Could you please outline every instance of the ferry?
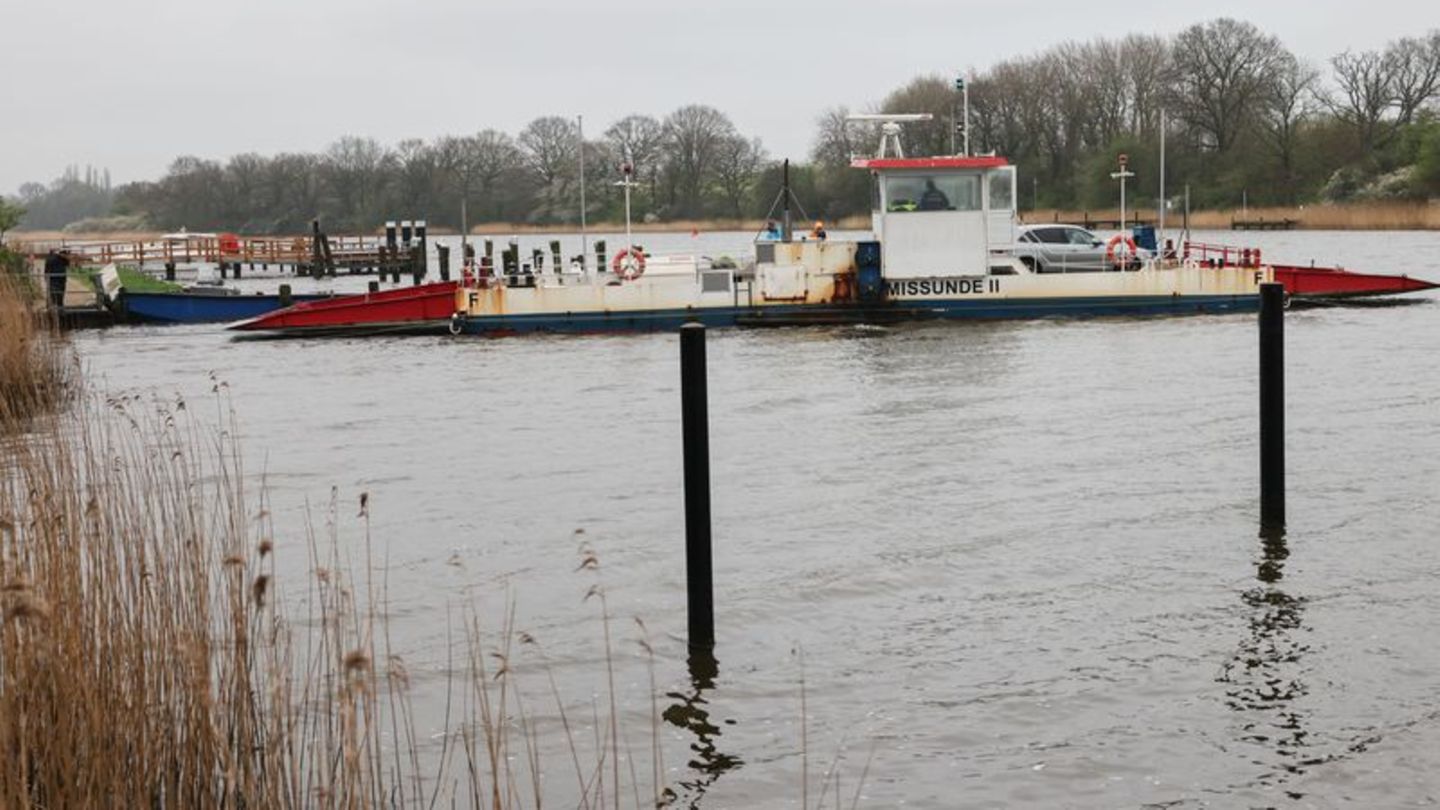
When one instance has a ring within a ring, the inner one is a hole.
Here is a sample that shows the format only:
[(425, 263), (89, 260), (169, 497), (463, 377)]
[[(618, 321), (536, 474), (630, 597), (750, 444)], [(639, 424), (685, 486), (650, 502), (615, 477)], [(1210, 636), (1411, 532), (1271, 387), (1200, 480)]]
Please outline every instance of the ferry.
[(879, 157), (854, 159), (853, 168), (869, 172), (875, 184), (872, 232), (864, 239), (785, 238), (756, 243), (753, 263), (741, 270), (715, 266), (693, 256), (654, 260), (632, 247), (619, 251), (608, 268), (554, 268), (553, 272), (483, 276), (457, 290), (450, 333), (492, 335), (531, 332), (583, 332), (671, 330), (691, 321), (714, 326), (887, 323), (926, 320), (1163, 315), (1252, 311), (1258, 307), (1258, 285), (1275, 280), (1271, 268), (1259, 266), (1206, 266), (1198, 262), (1133, 264), (1125, 261), (1108, 271), (1056, 273), (1033, 272), (1013, 254), (1016, 238), (1016, 170), (1001, 156), (886, 157), (883, 147)]

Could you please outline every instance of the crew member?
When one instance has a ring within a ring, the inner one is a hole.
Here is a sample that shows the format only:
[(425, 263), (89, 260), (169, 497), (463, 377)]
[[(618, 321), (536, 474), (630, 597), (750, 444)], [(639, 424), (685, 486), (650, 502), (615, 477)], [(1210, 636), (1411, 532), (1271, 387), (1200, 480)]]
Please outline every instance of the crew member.
[(783, 239), (783, 234), (780, 225), (773, 219), (767, 219), (763, 236), (763, 239), (771, 241), (779, 241)]
[(944, 210), (950, 210), (950, 202), (945, 194), (939, 190), (933, 179), (927, 179), (925, 189), (919, 200), (919, 209), (927, 211)]
[(813, 239), (820, 240), (825, 240), (827, 236), (823, 221), (817, 220), (815, 223), (810, 235)]
[(44, 265), (44, 270), (47, 281), (49, 299), (53, 308), (58, 311), (63, 307), (69, 263), (69, 251), (58, 251), (52, 250), (47, 253)]

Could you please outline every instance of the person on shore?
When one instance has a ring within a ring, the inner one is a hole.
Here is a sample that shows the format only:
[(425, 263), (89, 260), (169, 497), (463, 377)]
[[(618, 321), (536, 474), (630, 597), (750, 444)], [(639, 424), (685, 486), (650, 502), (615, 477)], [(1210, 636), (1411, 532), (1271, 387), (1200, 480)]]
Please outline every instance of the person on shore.
[(810, 235), (813, 239), (820, 240), (825, 240), (827, 236), (823, 221), (817, 220), (815, 223)]
[(52, 249), (47, 254), (44, 264), (44, 271), (47, 283), (48, 297), (53, 308), (58, 311), (63, 307), (68, 271), (70, 263), (68, 251), (57, 251)]

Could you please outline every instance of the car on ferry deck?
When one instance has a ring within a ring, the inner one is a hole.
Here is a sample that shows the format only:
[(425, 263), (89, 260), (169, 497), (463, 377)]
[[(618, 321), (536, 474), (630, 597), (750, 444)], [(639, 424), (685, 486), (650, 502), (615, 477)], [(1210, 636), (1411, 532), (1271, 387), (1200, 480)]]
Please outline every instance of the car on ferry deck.
[[(1034, 272), (1094, 272), (1114, 270), (1116, 266), (1107, 256), (1107, 244), (1092, 232), (1078, 226), (1058, 224), (1022, 225), (1018, 228), (1014, 254)], [(1151, 256), (1148, 251), (1140, 249), (1127, 265), (1128, 270), (1136, 268)]]

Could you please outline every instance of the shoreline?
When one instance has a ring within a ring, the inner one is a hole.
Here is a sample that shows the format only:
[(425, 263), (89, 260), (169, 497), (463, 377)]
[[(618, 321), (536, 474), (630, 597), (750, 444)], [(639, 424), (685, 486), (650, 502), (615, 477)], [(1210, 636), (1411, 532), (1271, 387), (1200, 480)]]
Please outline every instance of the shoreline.
[[(1421, 231), (1440, 230), (1440, 201), (1407, 203), (1323, 204), (1300, 206), (1192, 211), (1189, 217), (1191, 229), (1231, 230), (1235, 221), (1294, 222), (1293, 230), (1374, 231)], [(11, 230), (6, 235), (11, 243), (77, 241), (137, 241), (158, 239), (165, 231), (158, 230), (136, 231), (69, 232), (59, 230)], [(700, 233), (746, 231), (761, 232), (765, 219), (690, 220), (631, 224), (633, 233)], [(1018, 217), (1020, 224), (1039, 224), (1055, 222), (1118, 221), (1119, 209), (1048, 209), (1023, 211)], [(573, 224), (485, 223), (472, 225), (468, 235), (481, 236), (575, 233), (579, 229)], [(829, 230), (867, 230), (870, 225), (870, 216), (862, 215), (824, 221)], [(589, 223), (587, 231), (595, 233), (620, 233), (626, 228), (623, 222)], [(1130, 209), (1128, 217), (1152, 221), (1156, 218), (1155, 208)], [(434, 236), (459, 236), (459, 229), (440, 226), (429, 229)], [(1177, 229), (1182, 226), (1184, 214), (1169, 211), (1166, 226)], [(383, 235), (383, 227), (361, 232), (367, 235)], [(805, 232), (807, 223), (796, 222), (796, 233)]]

